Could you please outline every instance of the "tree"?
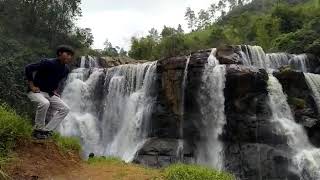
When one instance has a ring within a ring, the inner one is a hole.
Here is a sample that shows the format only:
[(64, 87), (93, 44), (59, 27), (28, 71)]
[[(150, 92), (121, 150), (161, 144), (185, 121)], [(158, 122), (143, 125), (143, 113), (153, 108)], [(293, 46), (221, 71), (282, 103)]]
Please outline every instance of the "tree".
[(154, 41), (154, 39), (149, 36), (145, 37), (143, 37), (139, 39), (135, 37), (132, 37), (131, 40), (131, 48), (129, 52), (129, 57), (136, 59), (142, 59), (151, 60), (155, 60), (156, 56), (155, 47), (156, 49), (157, 44), (158, 43)]
[(106, 41), (104, 43), (105, 47), (103, 53), (104, 55), (112, 57), (116, 57), (119, 56), (117, 49), (118, 48), (113, 47), (111, 43), (107, 38)]
[(210, 19), (214, 20), (214, 19), (216, 15), (217, 8), (216, 4), (212, 3), (214, 4), (211, 4), (208, 10), (210, 17)]
[(226, 6), (226, 0), (220, 0), (218, 3), (217, 10), (221, 12), (221, 18), (225, 16), (226, 12), (225, 10)]
[(192, 11), (190, 7), (187, 7), (185, 15), (185, 20), (187, 20), (188, 26), (189, 29), (194, 30), (194, 27), (195, 29), (197, 18), (196, 20), (195, 12), (193, 10)]
[(156, 42), (158, 42), (160, 39), (159, 33), (158, 33), (157, 29), (153, 28), (149, 30), (149, 35), (148, 36), (154, 40)]
[(127, 56), (128, 52), (123, 49), (122, 47), (119, 52), (119, 56), (122, 57), (123, 57)]
[(165, 26), (164, 27), (161, 33), (162, 38), (163, 37), (166, 37), (176, 34), (177, 32), (174, 28)]
[(210, 25), (210, 16), (209, 12), (208, 12), (203, 9), (201, 9), (198, 14), (198, 20), (197, 29), (202, 29)]
[(183, 34), (184, 33), (184, 29), (183, 31), (181, 24), (179, 24), (177, 30), (177, 32)]
[(77, 38), (84, 46), (88, 48), (93, 44), (94, 40), (93, 40), (94, 38), (91, 32), (91, 29), (89, 28), (83, 28), (85, 29), (80, 28), (76, 28), (76, 34)]

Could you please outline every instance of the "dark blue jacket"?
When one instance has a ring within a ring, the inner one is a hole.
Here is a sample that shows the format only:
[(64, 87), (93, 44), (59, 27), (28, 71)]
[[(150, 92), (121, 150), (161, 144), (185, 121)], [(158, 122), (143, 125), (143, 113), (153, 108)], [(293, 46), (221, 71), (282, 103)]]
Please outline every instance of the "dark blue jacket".
[(46, 92), (50, 95), (52, 95), (54, 90), (57, 90), (59, 84), (62, 79), (66, 78), (69, 72), (70, 71), (68, 66), (64, 64), (60, 63), (59, 59), (55, 58), (51, 59), (46, 59), (42, 60), (38, 63), (30, 64), (25, 67), (25, 73), (27, 80), (31, 81), (33, 82), (35, 86), (40, 88), (40, 91)]

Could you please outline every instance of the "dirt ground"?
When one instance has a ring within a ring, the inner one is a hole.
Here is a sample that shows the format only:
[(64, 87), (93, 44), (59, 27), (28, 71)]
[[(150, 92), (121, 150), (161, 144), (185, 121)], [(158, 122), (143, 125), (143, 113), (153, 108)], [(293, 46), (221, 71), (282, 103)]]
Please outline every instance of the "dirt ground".
[(54, 142), (33, 141), (26, 143), (22, 143), (16, 148), (14, 156), (15, 158), (6, 166), (5, 171), (13, 180), (36, 180), (40, 179), (53, 180), (117, 180), (139, 180), (158, 179), (162, 179), (161, 176), (160, 171), (151, 169), (147, 169), (136, 165), (128, 164), (89, 164), (84, 161), (82, 161), (80, 157), (74, 153), (63, 153)]

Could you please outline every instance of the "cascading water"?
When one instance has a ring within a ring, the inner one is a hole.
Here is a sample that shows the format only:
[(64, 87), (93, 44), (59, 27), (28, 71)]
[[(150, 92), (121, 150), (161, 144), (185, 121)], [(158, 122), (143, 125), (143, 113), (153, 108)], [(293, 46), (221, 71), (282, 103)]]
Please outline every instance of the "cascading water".
[(217, 169), (221, 169), (224, 167), (223, 162), (223, 157), (222, 153), (223, 149), (223, 145), (219, 138), (222, 133), (226, 120), (224, 112), (224, 101), (225, 75), (226, 71), (224, 65), (219, 65), (219, 63), (215, 56), (216, 49), (213, 49), (208, 59), (208, 62), (203, 73), (202, 77), (202, 81), (201, 90), (204, 93), (200, 93), (199, 98), (200, 96), (200, 107), (202, 117), (201, 121), (203, 130), (201, 128), (200, 135), (201, 139), (197, 146), (196, 163), (206, 165)]
[[(87, 58), (83, 57), (81, 59), (81, 67), (72, 71), (69, 75), (67, 80), (66, 85), (61, 98), (71, 107), (71, 111), (59, 128), (60, 134), (67, 136), (73, 136), (80, 137), (82, 142), (85, 155), (91, 152), (95, 152), (99, 147), (99, 136), (97, 122), (97, 115), (93, 108), (94, 101), (91, 97), (94, 92), (94, 88), (100, 77), (103, 76), (103, 69), (98, 69), (96, 65), (85, 68)], [(90, 61), (94, 61), (94, 59), (90, 59)]]
[(259, 68), (268, 69), (277, 69), (283, 66), (289, 65), (291, 67), (296, 70), (304, 72), (308, 72), (308, 68), (309, 66), (308, 62), (308, 58), (306, 54), (295, 55), (291, 55), (286, 53), (274, 53), (266, 54), (260, 46), (252, 46), (246, 45), (240, 53), (241, 57), (243, 60), (243, 64), (249, 66), (254, 66)]
[(268, 67), (269, 68), (273, 69), (277, 69), (283, 66), (288, 65), (289, 60), (290, 58), (288, 54), (286, 53), (269, 53), (271, 54), (266, 54), (267, 61)]
[(268, 89), (269, 93), (270, 105), (272, 113), (271, 121), (272, 121), (278, 133), (286, 136), (288, 140), (288, 144), (292, 151), (293, 161), (294, 168), (297, 170), (301, 180), (318, 180), (320, 177), (320, 168), (319, 164), (320, 160), (320, 150), (312, 146), (309, 141), (305, 131), (302, 126), (295, 122), (293, 117), (285, 95), (283, 92), (281, 85), (275, 77), (271, 75), (269, 75)]
[[(62, 99), (70, 106), (71, 110), (65, 121), (61, 124), (59, 131), (66, 136), (76, 136), (81, 138), (85, 156), (92, 152), (97, 155), (117, 156), (128, 162), (132, 160), (140, 145), (142, 145), (147, 136), (148, 123), (155, 98), (152, 94), (154, 90), (154, 80), (156, 69), (156, 62), (133, 65), (123, 65), (108, 69), (105, 75), (105, 71), (103, 68), (97, 68), (98, 64), (94, 58), (86, 58), (82, 57), (80, 65), (81, 67), (72, 71), (68, 77), (65, 89), (62, 94)], [(94, 91), (105, 87), (105, 90), (100, 97), (95, 97)], [(102, 114), (94, 104), (99, 100), (104, 103), (97, 106), (99, 107), (104, 106)], [(102, 79), (105, 76), (104, 85)]]
[(289, 60), (289, 64), (293, 69), (298, 70), (304, 72), (308, 72), (308, 68), (309, 66), (308, 62), (308, 58), (306, 54), (301, 54), (299, 55), (295, 55)]
[(106, 75), (106, 82), (105, 87), (107, 91), (107, 95), (104, 101), (104, 113), (102, 117), (100, 126), (102, 137), (101, 141), (104, 148), (102, 154), (120, 157), (127, 162), (133, 160), (135, 153), (144, 142), (147, 136), (148, 122), (149, 121), (155, 99), (151, 94), (154, 89), (154, 80), (156, 69), (156, 62), (148, 63), (133, 65), (123, 65), (109, 69)]
[(179, 132), (179, 136), (177, 152), (177, 156), (181, 162), (183, 160), (183, 156), (184, 140), (183, 141), (184, 136), (183, 134), (184, 120), (185, 116), (184, 118), (185, 111), (184, 113), (185, 99), (185, 91), (187, 82), (188, 70), (190, 60), (191, 56), (190, 54), (187, 58), (186, 65), (185, 65), (183, 81), (182, 80), (181, 96), (180, 119)]
[(320, 75), (316, 74), (308, 73), (304, 73), (304, 75), (307, 81), (308, 85), (310, 88), (313, 94), (318, 110), (319, 113), (320, 111)]

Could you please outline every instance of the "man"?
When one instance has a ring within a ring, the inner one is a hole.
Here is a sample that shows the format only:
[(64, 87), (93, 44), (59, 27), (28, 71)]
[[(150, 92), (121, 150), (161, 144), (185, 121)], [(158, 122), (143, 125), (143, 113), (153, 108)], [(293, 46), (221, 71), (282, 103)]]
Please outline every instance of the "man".
[[(26, 77), (28, 81), (29, 87), (28, 97), (32, 102), (36, 103), (37, 107), (35, 119), (35, 124), (33, 134), (34, 137), (38, 139), (45, 139), (50, 136), (51, 136), (53, 131), (61, 122), (67, 115), (70, 109), (60, 98), (59, 94), (57, 92), (58, 87), (61, 80), (67, 77), (69, 70), (67, 64), (71, 63), (74, 53), (74, 51), (72, 47), (66, 45), (62, 45), (57, 48), (56, 55), (57, 53), (57, 58), (49, 59), (44, 59), (37, 63), (27, 65), (25, 68)], [(53, 119), (48, 119), (51, 113), (55, 115), (51, 118)]]

